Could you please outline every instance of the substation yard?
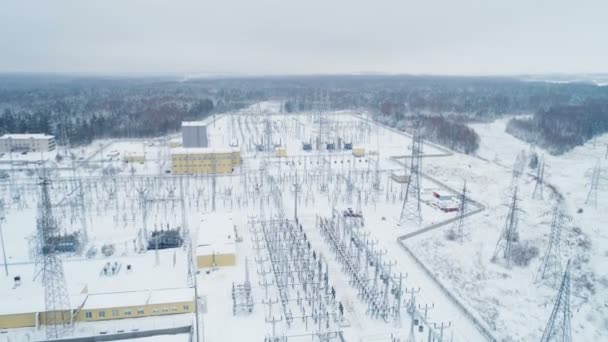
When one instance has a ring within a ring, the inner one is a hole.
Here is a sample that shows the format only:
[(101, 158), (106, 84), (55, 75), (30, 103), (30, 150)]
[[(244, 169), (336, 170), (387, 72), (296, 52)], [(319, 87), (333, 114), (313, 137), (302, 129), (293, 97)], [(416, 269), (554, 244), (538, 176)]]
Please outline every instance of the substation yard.
[[(400, 181), (410, 164), (412, 136), (378, 125), (359, 112), (279, 113), (280, 104), (269, 102), (206, 119), (210, 148), (239, 147), (243, 163), (230, 174), (204, 175), (172, 175), (169, 142), (175, 136), (141, 140), (109, 140), (72, 150), (77, 158), (39, 164), (1, 164), (12, 176), (1, 184), (6, 219), (2, 222), (9, 276), (0, 275), (0, 297), (21, 289), (44, 303), (44, 286), (34, 284), (37, 205), (40, 195), (39, 175), (45, 166), (51, 181), (49, 192), (57, 225), (66, 234), (78, 232), (87, 237), (77, 252), (61, 254), (71, 303), (79, 303), (84, 283), (99, 292), (146, 291), (196, 287), (198, 316), (192, 312), (150, 317), (75, 323), (68, 336), (88, 336), (134, 329), (142, 330), (191, 326), (189, 334), (210, 341), (407, 341), (412, 333), (415, 341), (520, 341), (539, 340), (558, 292), (554, 287), (537, 284), (535, 279), (549, 236), (543, 213), (551, 210), (557, 196), (545, 185), (544, 199), (530, 199), (535, 183), (527, 168), (518, 179), (521, 206), (526, 212), (520, 223), (520, 237), (538, 246), (540, 254), (526, 266), (507, 266), (491, 260), (504, 224), (512, 183), (512, 162), (526, 146), (504, 133), (504, 122), (475, 126), (482, 140), (479, 156), (467, 156), (424, 142), (420, 159), (420, 221), (401, 218), (407, 183)], [(549, 170), (546, 182), (562, 193), (564, 206), (580, 230), (569, 228), (562, 235), (564, 259), (579, 260), (571, 278), (590, 277), (595, 290), (579, 289), (580, 299), (573, 295), (572, 331), (574, 340), (597, 341), (606, 339), (606, 233), (600, 229), (608, 223), (607, 214), (585, 204), (585, 172), (594, 166), (592, 146), (586, 145), (560, 157), (545, 156)], [(179, 228), (184, 243), (179, 247), (156, 251), (146, 247), (146, 237), (157, 231)], [(445, 208), (459, 208), (457, 198), (466, 180), (468, 198), (463, 241), (446, 240), (446, 232), (458, 221), (459, 213)], [(45, 327), (1, 330), (0, 341), (45, 339)], [(128, 273), (100, 281), (99, 271), (107, 262), (133, 266), (132, 277)], [(146, 161), (127, 163), (120, 157), (128, 152), (144, 155)], [(211, 250), (211, 267), (197, 265), (205, 250)], [(12, 281), (16, 275), (33, 284), (15, 289)], [(234, 255), (234, 265), (222, 265), (224, 253)], [(576, 248), (582, 240), (594, 241), (588, 249)], [(178, 341), (183, 337), (166, 335), (157, 340)], [(438, 202), (438, 194), (455, 198), (447, 202)], [(584, 213), (577, 216), (573, 211), (584, 206)], [(584, 283), (573, 281), (573, 292)], [(601, 189), (598, 204), (606, 198)], [(338, 144), (328, 150), (328, 141)], [(356, 157), (355, 149), (365, 150)]]

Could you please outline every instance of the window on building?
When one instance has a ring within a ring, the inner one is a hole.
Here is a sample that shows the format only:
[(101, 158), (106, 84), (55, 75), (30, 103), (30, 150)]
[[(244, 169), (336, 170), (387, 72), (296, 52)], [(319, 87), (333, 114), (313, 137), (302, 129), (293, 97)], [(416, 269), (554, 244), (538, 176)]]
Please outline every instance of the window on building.
[(128, 309), (124, 311), (125, 316), (131, 316), (131, 311), (132, 310)]
[(162, 308), (162, 312), (165, 313), (167, 313), (169, 311), (168, 308), (164, 307), (166, 308)]
[(144, 308), (138, 308), (137, 311), (138, 315), (143, 315), (144, 313)]
[(177, 307), (172, 307), (171, 310), (173, 312), (177, 312)]
[(101, 310), (98, 312), (98, 316), (101, 318), (104, 318), (105, 316), (105, 311)]
[(183, 305), (183, 310), (185, 311), (189, 311), (189, 305)]
[(112, 316), (115, 317), (119, 316), (119, 310), (112, 310)]
[(92, 317), (92, 313), (91, 311), (87, 311), (86, 313), (85, 311), (85, 315), (86, 319), (91, 319)]

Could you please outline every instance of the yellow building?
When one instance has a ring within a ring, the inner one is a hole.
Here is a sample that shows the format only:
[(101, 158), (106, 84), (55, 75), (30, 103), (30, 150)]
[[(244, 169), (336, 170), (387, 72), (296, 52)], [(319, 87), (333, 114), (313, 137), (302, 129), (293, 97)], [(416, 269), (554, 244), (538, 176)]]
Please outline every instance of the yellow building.
[(365, 148), (361, 147), (353, 147), (352, 152), (355, 157), (363, 157), (365, 154)]
[(117, 293), (113, 293), (93, 294), (88, 296), (82, 306), (77, 312), (75, 316), (75, 322), (81, 322), (98, 321), (120, 319), (146, 317), (164, 315), (190, 313), (194, 312), (195, 307), (194, 294), (194, 288), (178, 288), (174, 289), (163, 289), (148, 291), (132, 291)]
[(126, 163), (142, 163), (142, 165), (145, 161), (145, 155), (140, 153), (130, 152), (126, 152), (123, 156), (123, 161)]
[(235, 241), (236, 227), (229, 213), (216, 213), (205, 214), (201, 220), (200, 226), (197, 232), (198, 236), (197, 241), (196, 255), (197, 267), (200, 268), (219, 267), (232, 266), (236, 265), (236, 245)]
[(171, 139), (169, 142), (169, 147), (172, 148), (176, 148), (182, 146), (182, 142), (181, 139), (177, 139)]
[[(117, 258), (110, 261), (103, 259), (89, 259), (76, 262), (64, 262), (64, 269), (70, 308), (65, 310), (59, 319), (72, 323), (144, 317), (163, 315), (191, 313), (195, 308), (195, 293), (182, 276), (187, 272), (188, 264), (185, 257), (177, 258), (175, 263), (160, 264), (152, 268), (148, 258), (139, 256)], [(44, 326), (46, 321), (44, 285), (39, 278), (34, 280), (35, 264), (21, 264), (10, 267), (15, 281), (0, 281), (0, 329), (37, 328)], [(187, 253), (183, 251), (168, 251), (159, 251), (167, 259), (176, 253)]]
[(29, 312), (27, 313), (16, 313), (8, 314), (10, 313), (0, 314), (0, 329), (7, 329), (20, 328), (33, 327), (37, 326), (37, 318), (38, 314), (34, 312)]
[(287, 150), (284, 148), (278, 148), (276, 149), (275, 150), (275, 156), (278, 157), (287, 157)]
[(229, 173), (233, 172), (234, 168), (241, 164), (240, 150), (235, 148), (215, 149), (217, 148), (185, 148), (175, 148), (171, 150), (172, 170), (173, 174), (200, 174), (223, 173)]
[(215, 245), (202, 248), (201, 247), (197, 248), (197, 254), (196, 259), (198, 268), (223, 267), (236, 265), (236, 254), (233, 246), (226, 245), (222, 246)]

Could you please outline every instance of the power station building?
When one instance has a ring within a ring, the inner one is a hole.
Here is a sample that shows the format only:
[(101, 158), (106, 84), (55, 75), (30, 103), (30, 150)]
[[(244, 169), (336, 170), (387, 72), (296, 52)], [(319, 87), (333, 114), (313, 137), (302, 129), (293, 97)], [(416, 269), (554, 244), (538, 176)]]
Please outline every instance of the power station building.
[(233, 172), (234, 168), (241, 165), (241, 157), (239, 148), (187, 148), (182, 147), (171, 149), (172, 173), (177, 174), (201, 174), (224, 173), (229, 173)]
[(0, 152), (6, 153), (9, 152), (47, 152), (55, 150), (56, 146), (54, 136), (43, 134), (6, 134), (0, 137)]
[[(106, 259), (92, 259), (84, 261), (64, 263), (66, 284), (70, 307), (65, 309), (61, 319), (66, 323), (80, 324), (90, 322), (193, 313), (195, 309), (195, 296), (194, 289), (188, 285), (185, 275), (188, 267), (185, 256), (178, 258), (179, 262), (170, 262), (174, 252), (161, 250), (161, 259), (167, 261), (152, 268), (148, 258), (134, 257), (114, 258), (111, 262)], [(45, 289), (40, 275), (35, 279), (36, 270), (34, 264), (12, 265), (10, 270), (15, 281), (5, 280), (0, 281), (0, 331), (5, 329), (32, 328), (40, 329), (45, 326), (47, 311), (45, 300)]]
[(232, 266), (236, 265), (236, 226), (233, 221), (232, 216), (228, 213), (214, 213), (212, 214), (207, 214), (202, 217), (200, 226), (198, 233), (196, 252), (196, 263), (198, 268), (207, 268)]
[(186, 148), (201, 148), (208, 147), (207, 127), (205, 122), (201, 121), (191, 121), (189, 122), (182, 122), (182, 146)]

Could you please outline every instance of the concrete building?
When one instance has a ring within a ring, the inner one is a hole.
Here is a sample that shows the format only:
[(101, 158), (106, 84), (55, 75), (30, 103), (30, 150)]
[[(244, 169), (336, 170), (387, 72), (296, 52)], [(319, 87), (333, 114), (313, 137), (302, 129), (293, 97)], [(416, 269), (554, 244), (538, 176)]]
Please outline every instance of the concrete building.
[[(70, 320), (76, 324), (88, 322), (191, 313), (195, 311), (195, 298), (194, 289), (190, 287), (185, 276), (188, 267), (185, 254), (180, 248), (177, 263), (166, 262), (154, 267), (150, 258), (138, 256), (115, 258), (110, 262), (105, 259), (92, 259), (64, 262), (66, 285), (70, 303), (70, 307), (63, 316), (66, 321)], [(34, 281), (35, 264), (11, 265), (10, 270), (15, 281), (0, 281), (0, 329), (37, 328), (44, 326), (46, 312), (44, 289), (40, 276)], [(175, 250), (159, 251), (162, 259), (170, 260)]]
[(177, 288), (173, 289), (162, 289), (150, 291), (130, 291), (118, 293), (107, 293), (88, 295), (74, 317), (76, 322), (91, 321), (98, 321), (118, 319), (156, 316), (173, 314), (190, 313), (194, 312), (195, 307), (194, 300), (194, 292), (192, 288)]
[(181, 147), (182, 145), (182, 140), (178, 138), (174, 138), (169, 141), (169, 147), (172, 148)]
[(365, 148), (363, 147), (353, 147), (352, 150), (352, 154), (356, 157), (361, 157), (365, 156)]
[(123, 161), (126, 163), (138, 163), (142, 164), (144, 163), (146, 159), (144, 154), (143, 153), (133, 152), (125, 152), (123, 156)]
[(9, 152), (46, 152), (54, 150), (56, 148), (54, 136), (42, 134), (6, 134), (0, 137), (0, 152), (6, 153)]
[(275, 151), (275, 156), (278, 157), (287, 157), (287, 152), (286, 148), (276, 148)]
[(200, 227), (198, 231), (198, 241), (196, 251), (197, 268), (222, 267), (236, 265), (236, 256), (235, 227), (231, 215), (227, 213), (212, 213), (203, 216)]
[(189, 122), (182, 122), (182, 146), (188, 148), (199, 148), (208, 147), (207, 127), (205, 122), (199, 121), (191, 121)]
[(172, 172), (175, 174), (201, 174), (224, 173), (229, 173), (233, 172), (234, 168), (241, 164), (240, 150), (237, 148), (225, 148), (221, 149), (211, 148), (182, 148), (171, 149)]

